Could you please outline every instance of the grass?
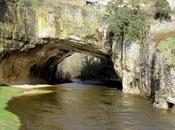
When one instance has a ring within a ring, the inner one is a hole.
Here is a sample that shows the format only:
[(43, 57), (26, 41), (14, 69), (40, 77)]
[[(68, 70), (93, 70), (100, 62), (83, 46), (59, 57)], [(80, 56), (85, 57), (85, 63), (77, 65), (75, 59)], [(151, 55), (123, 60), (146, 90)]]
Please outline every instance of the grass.
[(19, 95), (21, 93), (21, 89), (6, 87), (0, 87), (0, 130), (17, 130), (19, 128), (20, 124), (19, 118), (14, 114), (10, 112), (5, 109), (9, 100), (13, 97)]
[(167, 66), (170, 67), (175, 67), (175, 38), (168, 38), (165, 40), (161, 41), (159, 45), (158, 44), (158, 48), (161, 53), (168, 54), (169, 58), (168, 57), (169, 60), (167, 62)]
[(175, 45), (175, 38), (168, 38), (165, 40), (161, 41), (158, 47), (161, 52), (169, 51), (167, 50), (169, 49), (174, 49)]
[(43, 88), (41, 88), (37, 87), (36, 89), (34, 88), (26, 91), (22, 88), (15, 88), (18, 86), (10, 87), (4, 87), (0, 86), (0, 130), (18, 130), (21, 124), (20, 125), (20, 121), (18, 117), (14, 114), (10, 112), (5, 109), (7, 106), (8, 101), (12, 98), (16, 96), (19, 96), (23, 94), (28, 95), (42, 94), (49, 93), (53, 92), (53, 91), (49, 89), (48, 91), (47, 87)]

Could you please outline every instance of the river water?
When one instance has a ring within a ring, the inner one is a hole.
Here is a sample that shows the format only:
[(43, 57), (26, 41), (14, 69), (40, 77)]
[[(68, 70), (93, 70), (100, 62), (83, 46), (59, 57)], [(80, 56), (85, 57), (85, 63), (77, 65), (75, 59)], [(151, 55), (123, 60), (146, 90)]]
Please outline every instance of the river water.
[(48, 93), (44, 93), (26, 94), (22, 96), (14, 98), (8, 103), (7, 109), (12, 112), (16, 114), (20, 119), (22, 124), (20, 130), (175, 130), (175, 114), (169, 111), (165, 110), (161, 110), (153, 108), (150, 102), (143, 97), (125, 94), (118, 90), (117, 89), (99, 85), (88, 85), (77, 83), (70, 83), (46, 88), (42, 88), (39, 90), (46, 91), (51, 91)]

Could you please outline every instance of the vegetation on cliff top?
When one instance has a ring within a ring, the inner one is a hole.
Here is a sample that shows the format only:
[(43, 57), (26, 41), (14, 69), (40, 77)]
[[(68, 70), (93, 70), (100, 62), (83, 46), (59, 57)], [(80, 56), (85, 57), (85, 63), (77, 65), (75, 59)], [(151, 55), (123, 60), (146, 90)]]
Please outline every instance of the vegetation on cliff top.
[(168, 50), (169, 49), (175, 49), (174, 46), (175, 48), (175, 38), (168, 38), (165, 40), (160, 42), (159, 46), (159, 50), (162, 52), (164, 52)]
[(158, 48), (160, 52), (166, 54), (164, 53), (168, 54), (169, 59), (168, 57), (168, 59), (167, 66), (171, 67), (175, 67), (175, 38), (168, 38), (165, 40), (161, 41), (158, 47)]
[(128, 6), (123, 6), (122, 8), (122, 1), (112, 1), (108, 6), (108, 12), (107, 16), (109, 24), (109, 30), (114, 33), (116, 39), (119, 40), (126, 40), (130, 39), (134, 40), (138, 40), (142, 41), (146, 36), (147, 32), (149, 28), (150, 23), (150, 19), (148, 14), (142, 11), (138, 8), (132, 8)]
[(164, 20), (170, 20), (171, 18), (169, 14), (170, 14), (171, 10), (171, 9), (168, 2), (166, 1), (168, 0), (157, 0), (156, 5), (155, 4), (156, 8), (155, 19)]
[(138, 40), (141, 42), (145, 39), (151, 23), (151, 19), (155, 18), (157, 20), (170, 20), (171, 18), (169, 15), (171, 11), (169, 4), (166, 0), (154, 0), (155, 6), (155, 11), (156, 11), (154, 15), (147, 15), (149, 14), (145, 11), (141, 9), (140, 4), (142, 3), (146, 4), (150, 2), (150, 0), (147, 1), (143, 0), (133, 0), (127, 3), (126, 3), (122, 0), (117, 0), (119, 1), (111, 0), (113, 1), (109, 2), (107, 9), (107, 17), (109, 25), (109, 32), (115, 33), (114, 34), (116, 39), (120, 41), (121, 40)]

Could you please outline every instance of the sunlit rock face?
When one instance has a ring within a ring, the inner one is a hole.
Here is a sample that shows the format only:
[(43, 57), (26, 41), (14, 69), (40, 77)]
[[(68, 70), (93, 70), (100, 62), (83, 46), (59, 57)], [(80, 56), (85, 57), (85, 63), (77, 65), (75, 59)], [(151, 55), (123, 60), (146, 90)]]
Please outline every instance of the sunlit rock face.
[[(148, 79), (141, 79), (144, 78), (142, 77), (147, 78), (143, 76), (141, 72), (143, 67), (142, 64), (142, 62), (146, 62), (143, 64), (149, 64), (150, 66), (152, 59), (152, 50), (154, 50), (154, 47), (151, 46), (150, 48), (148, 46), (147, 50), (148, 48), (147, 52), (150, 49), (150, 55), (149, 53), (145, 53), (145, 56), (144, 53), (141, 51), (146, 51), (143, 46), (137, 42), (132, 41), (128, 43), (124, 43), (123, 48), (120, 47), (122, 46), (118, 43), (115, 42), (114, 41), (112, 50), (113, 52), (112, 58), (114, 63), (114, 68), (119, 75), (121, 80), (123, 83), (123, 92), (133, 94), (137, 94), (150, 95), (151, 90), (150, 89), (149, 79), (151, 74), (148, 75)], [(143, 80), (144, 80), (143, 82), (148, 85), (143, 86), (142, 81)], [(147, 46), (146, 44), (145, 46)]]
[[(98, 35), (103, 35), (103, 32), (99, 32), (102, 31), (98, 29), (102, 28), (102, 23), (101, 25), (102, 20), (100, 15), (97, 11), (89, 9), (85, 7), (81, 7), (72, 5), (59, 5), (59, 4), (55, 6), (56, 7), (44, 5), (40, 7), (36, 10), (36, 16), (37, 20), (36, 27), (36, 34), (39, 38), (48, 37), (55, 37), (64, 38), (68, 37), (79, 38), (91, 38), (94, 40), (100, 40), (100, 36), (95, 36)], [(103, 37), (104, 36), (101, 36), (101, 41)]]
[[(166, 108), (164, 109), (171, 108), (175, 103), (175, 80), (174, 57), (172, 56), (173, 52), (173, 47), (166, 51), (162, 52), (159, 49), (159, 45), (162, 40), (166, 40), (167, 38), (174, 37), (174, 33), (172, 25), (174, 23), (165, 22), (161, 23), (159, 22), (156, 24), (152, 24), (151, 27), (150, 34), (148, 38), (145, 42), (141, 44), (137, 41), (125, 42), (122, 48), (120, 43), (113, 42), (112, 53), (113, 53), (112, 58), (116, 72), (118, 73), (120, 78), (123, 83), (123, 92), (133, 94), (138, 94), (145, 95), (152, 98), (154, 103), (153, 103), (155, 107), (162, 108)], [(166, 32), (162, 30), (170, 28), (170, 30)], [(166, 26), (170, 24), (172, 26)], [(158, 27), (155, 29), (153, 28)]]
[(97, 4), (105, 6), (107, 5), (109, 1), (112, 1), (110, 0), (86, 0), (86, 3), (88, 3), (92, 5), (93, 4)]
[(0, 41), (1, 50), (5, 49), (16, 50), (20, 48), (26, 46), (24, 47), (33, 46), (37, 41), (37, 39), (42, 38), (50, 37), (51, 38), (64, 38), (83, 39), (87, 41), (92, 41), (102, 45), (105, 39), (104, 25), (102, 22), (102, 18), (103, 12), (94, 8), (78, 6), (73, 4), (68, 4), (60, 3), (59, 0), (49, 1), (46, 0), (41, 2), (25, 1), (22, 0), (17, 2), (9, 1), (2, 0), (2, 4), (0, 10), (0, 15), (3, 15), (0, 19), (1, 22), (0, 25), (1, 38)]
[(168, 1), (171, 8), (173, 11), (175, 8), (175, 1), (173, 0), (166, 0)]
[[(113, 57), (114, 67), (116, 71), (120, 76), (123, 83), (123, 92), (128, 93), (136, 94), (140, 94), (139, 84), (137, 84), (137, 73), (139, 73), (139, 60), (138, 60), (140, 57), (140, 50), (141, 46), (139, 44), (132, 42), (125, 45), (124, 48), (122, 49), (118, 48), (119, 47), (118, 43), (114, 43), (113, 46)], [(122, 50), (124, 49), (126, 51), (122, 52)]]

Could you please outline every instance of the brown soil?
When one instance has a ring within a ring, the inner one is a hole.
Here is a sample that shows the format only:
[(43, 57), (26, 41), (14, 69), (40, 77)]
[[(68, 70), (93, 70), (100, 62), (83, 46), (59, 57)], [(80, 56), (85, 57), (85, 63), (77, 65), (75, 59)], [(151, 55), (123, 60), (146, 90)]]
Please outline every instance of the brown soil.
[(155, 34), (154, 38), (152, 39), (158, 44), (162, 41), (168, 38), (175, 38), (175, 31), (170, 31), (172, 32), (163, 33), (159, 33)]

